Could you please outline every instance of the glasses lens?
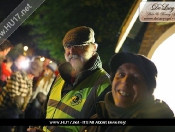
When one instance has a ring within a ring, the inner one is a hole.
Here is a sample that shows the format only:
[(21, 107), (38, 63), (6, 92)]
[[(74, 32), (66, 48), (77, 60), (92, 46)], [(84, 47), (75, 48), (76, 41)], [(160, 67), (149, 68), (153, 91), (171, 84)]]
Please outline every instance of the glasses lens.
[(64, 45), (64, 48), (70, 49), (71, 47), (75, 49), (76, 50), (80, 50), (84, 49), (85, 45), (86, 46), (90, 44), (83, 44), (79, 45)]
[(82, 49), (83, 49), (83, 45), (74, 45), (73, 48), (77, 50)]
[(69, 49), (73, 46), (69, 45), (64, 45), (64, 48), (67, 48)]

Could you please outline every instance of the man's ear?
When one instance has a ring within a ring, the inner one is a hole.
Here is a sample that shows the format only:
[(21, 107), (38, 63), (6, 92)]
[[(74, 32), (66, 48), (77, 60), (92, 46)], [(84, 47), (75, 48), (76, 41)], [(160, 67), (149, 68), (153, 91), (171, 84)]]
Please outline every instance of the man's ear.
[(94, 50), (96, 53), (98, 46), (99, 45), (95, 43), (94, 46)]

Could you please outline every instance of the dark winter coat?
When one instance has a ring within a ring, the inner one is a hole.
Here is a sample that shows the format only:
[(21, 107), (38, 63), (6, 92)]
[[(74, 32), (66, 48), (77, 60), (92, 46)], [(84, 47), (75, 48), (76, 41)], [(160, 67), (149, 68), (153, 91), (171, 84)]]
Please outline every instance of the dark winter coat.
[[(112, 93), (110, 92), (108, 93), (107, 93), (105, 97), (105, 101), (97, 103), (96, 107), (97, 115), (96, 113), (93, 117), (92, 115), (92, 119), (102, 119), (106, 120), (111, 119), (137, 119), (156, 118), (161, 119), (170, 118), (174, 118), (174, 115), (172, 111), (169, 107), (165, 102), (159, 100), (155, 100), (154, 97), (151, 98), (137, 105), (130, 108), (125, 108), (127, 109), (116, 107), (115, 105), (112, 97)], [(80, 132), (175, 132), (175, 127), (173, 126), (119, 126), (115, 125), (111, 126), (107, 125), (102, 125), (104, 126), (83, 126)]]
[[(4, 121), (2, 120), (4, 119), (23, 119), (24, 117), (24, 112), (20, 110), (17, 106), (18, 105), (12, 105), (11, 107), (1, 108), (0, 109), (0, 120)], [(2, 126), (1, 124), (0, 128), (0, 132), (12, 132), (13, 128), (15, 132), (18, 131), (18, 132), (22, 132), (23, 127), (21, 126), (15, 126), (17, 127), (13, 126)]]
[(42, 111), (42, 104), (36, 99), (35, 99), (30, 103), (29, 103), (25, 111), (25, 118), (28, 119), (39, 119)]

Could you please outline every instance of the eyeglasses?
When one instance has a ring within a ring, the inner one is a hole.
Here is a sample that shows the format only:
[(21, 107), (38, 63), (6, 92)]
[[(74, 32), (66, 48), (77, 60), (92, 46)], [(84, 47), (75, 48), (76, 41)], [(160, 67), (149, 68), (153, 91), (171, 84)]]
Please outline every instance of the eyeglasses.
[(85, 45), (86, 46), (90, 44), (83, 44), (79, 45), (64, 45), (64, 48), (67, 49), (71, 49), (72, 48), (76, 50), (80, 50), (84, 49)]

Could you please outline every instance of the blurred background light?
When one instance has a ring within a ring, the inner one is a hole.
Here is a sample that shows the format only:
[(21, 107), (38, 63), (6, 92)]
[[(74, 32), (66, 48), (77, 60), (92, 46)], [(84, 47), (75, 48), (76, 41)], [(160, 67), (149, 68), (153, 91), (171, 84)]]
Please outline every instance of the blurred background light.
[(174, 75), (175, 77), (175, 58), (174, 60), (175, 54), (175, 50), (174, 52), (175, 46), (174, 42), (175, 34), (174, 34), (167, 39), (160, 45), (159, 46), (154, 53), (151, 59), (156, 65), (158, 70), (157, 85), (157, 87), (154, 92), (155, 97), (161, 99), (167, 103), (173, 111), (175, 114), (175, 98), (174, 91), (175, 87), (174, 83), (175, 81)]
[(29, 67), (29, 63), (30, 61), (27, 57), (27, 59), (20, 62), (19, 64), (22, 69), (27, 69)]
[(40, 60), (40, 61), (44, 61), (45, 59), (45, 57), (41, 57)]
[(28, 50), (28, 46), (24, 46), (23, 48), (25, 52), (26, 51)]

